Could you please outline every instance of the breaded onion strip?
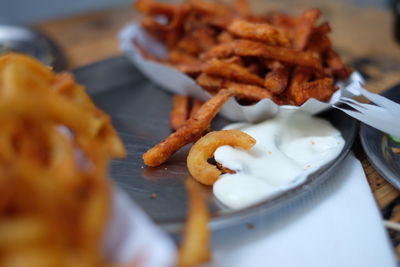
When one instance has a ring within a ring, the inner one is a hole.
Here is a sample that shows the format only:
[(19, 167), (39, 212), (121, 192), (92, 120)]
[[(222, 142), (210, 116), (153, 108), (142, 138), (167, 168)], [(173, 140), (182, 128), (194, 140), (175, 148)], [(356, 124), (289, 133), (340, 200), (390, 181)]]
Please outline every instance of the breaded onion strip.
[(246, 68), (239, 65), (226, 62), (214, 58), (206, 63), (204, 67), (203, 72), (210, 75), (213, 75), (240, 82), (252, 84), (260, 86), (264, 85), (264, 80), (257, 75), (252, 73)]
[(170, 113), (170, 120), (171, 128), (175, 130), (182, 126), (186, 121), (189, 115), (189, 97), (184, 95), (174, 95), (172, 98), (172, 109)]
[(223, 89), (219, 91), (216, 95), (207, 101), (198, 111), (195, 115), (191, 118), (181, 127), (161, 142), (143, 154), (143, 159), (145, 164), (152, 167), (155, 167), (160, 165), (169, 159), (171, 155), (187, 144), (191, 143), (209, 127), (211, 121), (216, 115), (225, 102), (232, 96), (234, 95), (231, 91)]
[(231, 33), (241, 38), (247, 39), (264, 42), (271, 45), (289, 46), (289, 40), (285, 33), (280, 29), (274, 26), (270, 25), (266, 23), (255, 23), (249, 22), (245, 20), (240, 19), (236, 19), (228, 26), (227, 30)]
[(235, 55), (240, 56), (249, 56), (260, 57), (268, 59), (272, 59), (285, 62), (292, 64), (313, 68), (319, 70), (323, 69), (319, 55), (317, 53), (305, 51), (297, 51), (289, 48), (269, 46), (262, 43), (253, 41), (245, 40), (234, 40), (234, 41), (217, 45), (208, 51), (206, 55), (207, 58), (224, 58), (231, 57)]
[(243, 149), (248, 150), (256, 143), (255, 139), (249, 135), (239, 130), (223, 130), (219, 131), (211, 132), (199, 139), (192, 147), (187, 158), (187, 164), (190, 174), (199, 182), (206, 185), (213, 185), (222, 173), (215, 165), (208, 163), (208, 159), (212, 157), (217, 148), (226, 145)]

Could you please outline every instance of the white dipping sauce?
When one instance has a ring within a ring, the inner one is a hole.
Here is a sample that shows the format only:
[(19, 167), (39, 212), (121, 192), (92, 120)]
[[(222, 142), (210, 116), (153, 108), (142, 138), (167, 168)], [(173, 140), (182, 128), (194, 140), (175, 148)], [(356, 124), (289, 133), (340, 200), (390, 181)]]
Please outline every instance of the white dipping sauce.
[(228, 146), (219, 147), (214, 154), (215, 160), (227, 168), (237, 172), (234, 174), (222, 174), (213, 187), (213, 191), (218, 200), (230, 208), (242, 208), (256, 203), (292, 187), (304, 181), (309, 174), (338, 156), (343, 148), (345, 142), (339, 131), (326, 120), (313, 117), (307, 113), (290, 110), (291, 111), (280, 112), (275, 118), (257, 124), (239, 123), (229, 125), (224, 129), (239, 129), (256, 139), (256, 144), (248, 151)]

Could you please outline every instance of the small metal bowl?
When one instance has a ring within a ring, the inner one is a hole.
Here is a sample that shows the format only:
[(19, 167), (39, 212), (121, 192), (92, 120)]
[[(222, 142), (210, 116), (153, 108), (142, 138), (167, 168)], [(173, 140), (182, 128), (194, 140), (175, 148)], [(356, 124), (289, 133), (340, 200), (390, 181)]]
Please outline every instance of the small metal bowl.
[(66, 68), (66, 60), (60, 48), (48, 37), (41, 33), (30, 28), (16, 25), (6, 24), (0, 24), (0, 54), (12, 51), (28, 54), (36, 58), (45, 64), (53, 67), (55, 71), (60, 71)]

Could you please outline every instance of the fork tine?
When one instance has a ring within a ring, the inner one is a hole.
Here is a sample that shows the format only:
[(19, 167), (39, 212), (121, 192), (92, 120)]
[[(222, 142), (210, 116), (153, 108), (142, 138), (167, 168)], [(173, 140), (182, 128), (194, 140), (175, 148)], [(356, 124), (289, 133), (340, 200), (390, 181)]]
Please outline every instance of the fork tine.
[(379, 112), (384, 112), (388, 113), (388, 110), (382, 107), (375, 105), (371, 104), (367, 104), (359, 102), (353, 99), (345, 97), (342, 97), (339, 101), (342, 103), (346, 104), (353, 107), (355, 109), (357, 108), (353, 106), (355, 105), (358, 107), (363, 108), (367, 110), (373, 110)]
[(363, 95), (371, 101), (381, 106), (393, 111), (398, 112), (400, 113), (400, 105), (397, 103), (385, 97), (378, 94), (372, 93), (361, 87), (359, 89), (362, 94)]
[[(400, 128), (395, 126), (392, 122), (397, 121), (391, 116), (386, 116), (376, 112), (369, 110), (362, 110), (363, 113), (360, 113), (358, 107), (354, 108), (358, 111), (349, 110), (335, 105), (331, 106), (335, 108), (358, 120), (379, 130), (396, 136), (400, 136)], [(352, 105), (349, 106), (353, 107)]]
[(346, 97), (343, 97), (339, 99), (339, 102), (350, 106), (354, 108), (355, 109), (360, 108), (365, 108), (363, 109), (367, 108), (365, 107), (359, 104), (362, 104), (358, 102)]
[(374, 105), (360, 103), (356, 101), (352, 100), (353, 101), (346, 100), (348, 101), (342, 101), (340, 102), (344, 103), (359, 112), (366, 116), (368, 119), (380, 121), (382, 122), (385, 121), (391, 124), (395, 121), (395, 119), (392, 114), (385, 109)]
[(350, 116), (360, 121), (364, 122), (364, 120), (366, 117), (361, 113), (357, 111), (354, 111), (343, 108), (336, 105), (333, 105), (331, 106), (339, 110), (340, 110)]

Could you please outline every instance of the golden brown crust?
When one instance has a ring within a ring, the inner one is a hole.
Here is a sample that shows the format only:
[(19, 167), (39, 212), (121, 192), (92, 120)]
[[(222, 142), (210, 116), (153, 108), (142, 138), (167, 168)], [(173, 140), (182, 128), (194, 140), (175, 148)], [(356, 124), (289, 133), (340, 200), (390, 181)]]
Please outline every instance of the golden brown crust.
[(257, 141), (249, 135), (239, 130), (222, 130), (220, 131), (211, 132), (199, 139), (192, 147), (187, 158), (187, 163), (188, 169), (193, 178), (194, 178), (201, 183), (207, 185), (213, 185), (222, 173), (222, 171), (216, 166), (208, 163), (208, 159), (212, 158), (216, 149), (219, 147), (226, 145), (240, 148), (244, 150), (249, 150)]
[(212, 120), (226, 101), (234, 94), (228, 90), (222, 89), (213, 97), (206, 102), (204, 104), (193, 117), (188, 120), (184, 125), (161, 142), (143, 154), (143, 159), (145, 164), (152, 167), (158, 166), (167, 161), (172, 154), (173, 154), (183, 146), (192, 142), (206, 130), (207, 130)]

